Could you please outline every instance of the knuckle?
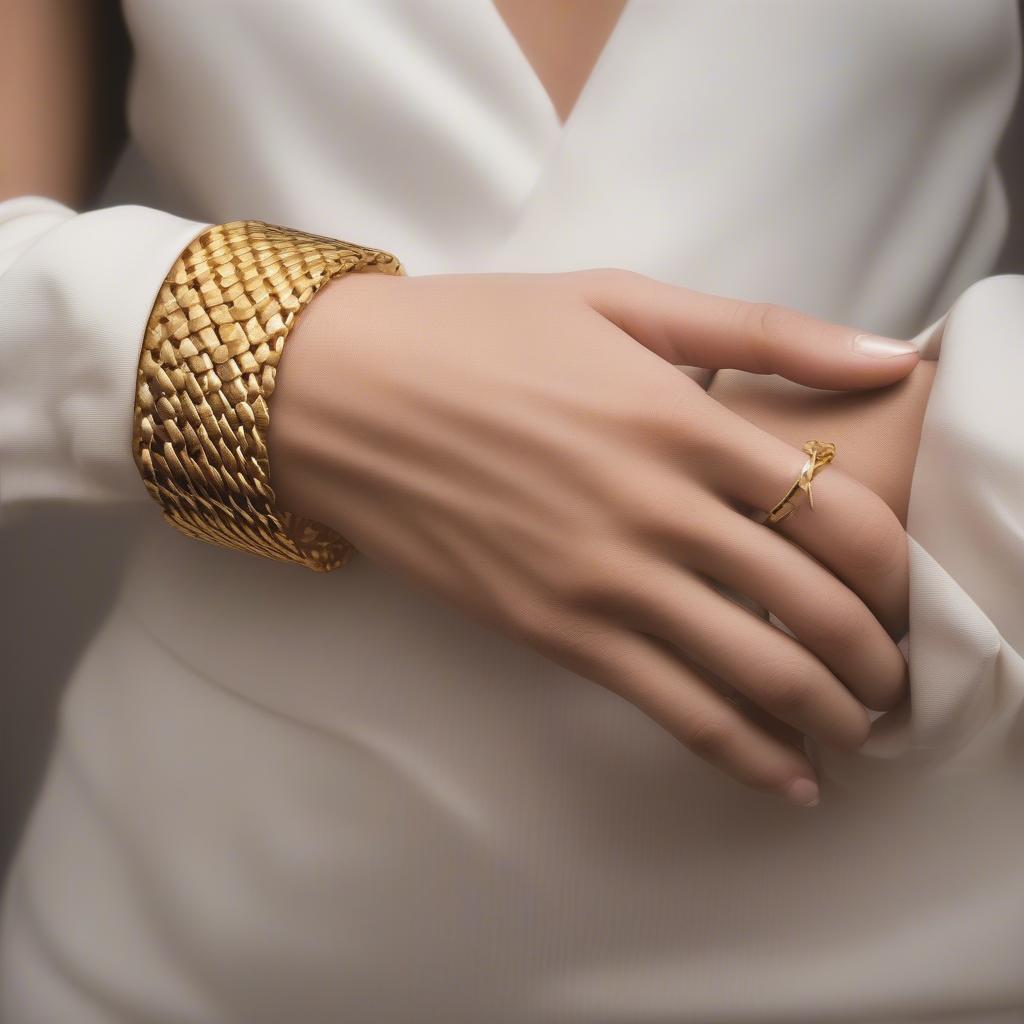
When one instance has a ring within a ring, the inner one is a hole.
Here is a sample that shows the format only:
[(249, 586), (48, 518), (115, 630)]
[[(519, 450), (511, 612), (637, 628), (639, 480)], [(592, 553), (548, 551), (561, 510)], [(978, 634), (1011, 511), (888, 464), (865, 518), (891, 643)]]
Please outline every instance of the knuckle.
[(630, 559), (635, 572), (649, 571), (663, 564), (659, 558), (656, 565), (642, 559), (637, 552), (650, 551), (652, 560), (656, 557), (655, 552), (671, 551), (673, 562), (690, 565), (698, 553), (721, 546), (721, 507), (698, 481), (660, 472), (656, 469), (643, 476), (636, 476), (628, 488), (620, 488), (614, 498), (618, 535), (635, 552)]
[(776, 662), (765, 662), (760, 669), (766, 702), (773, 712), (792, 714), (804, 711), (814, 702), (814, 687), (801, 667), (788, 660), (781, 660)]
[(704, 712), (694, 716), (687, 724), (683, 738), (683, 742), (691, 751), (705, 759), (716, 760), (724, 756), (731, 743), (732, 729), (722, 717), (712, 712)]
[(813, 705), (815, 698), (814, 688), (808, 681), (798, 676), (793, 676), (776, 687), (772, 695), (772, 702), (773, 710), (790, 718), (800, 716), (804, 713)]
[(640, 540), (662, 536), (674, 527), (678, 532), (682, 518), (679, 492), (674, 481), (647, 478), (642, 480), (638, 479), (634, 485), (619, 492), (617, 499), (621, 518), (620, 525), (626, 536)]
[(553, 628), (548, 632), (546, 649), (540, 651), (552, 661), (629, 701), (634, 701), (637, 693), (636, 673), (631, 666), (628, 654), (630, 645), (623, 643), (623, 634), (601, 620), (581, 615), (556, 617)]
[(549, 604), (537, 601), (522, 603), (508, 609), (503, 616), (505, 629), (530, 646), (547, 654), (554, 648), (556, 638), (559, 632), (558, 620), (559, 612)]
[(611, 559), (606, 556), (597, 569), (584, 576), (578, 577), (573, 592), (573, 601), (576, 608), (583, 612), (633, 622), (655, 613), (658, 605), (657, 586), (652, 572), (645, 572), (639, 565), (639, 556), (623, 556)]
[(592, 611), (603, 610), (614, 599), (621, 574), (616, 569), (615, 545), (610, 541), (603, 545), (592, 542), (576, 544), (572, 552), (565, 555), (558, 585), (558, 595), (562, 604), (576, 611)]
[(648, 607), (665, 588), (667, 566), (660, 552), (669, 545), (673, 553), (673, 568), (690, 560), (696, 534), (700, 532), (699, 496), (680, 495), (679, 488), (659, 480), (624, 489), (619, 485), (617, 491), (609, 487), (603, 497), (593, 503), (594, 512), (589, 512), (558, 558), (558, 570), (553, 583), (559, 600), (568, 608), (589, 612), (614, 613)]
[(601, 267), (596, 269), (596, 273), (612, 283), (625, 283), (639, 281), (645, 277), (638, 272), (622, 267)]
[(516, 625), (519, 637), (534, 649), (560, 664), (582, 674), (592, 673), (601, 662), (606, 646), (593, 623), (581, 616), (566, 612), (558, 607), (544, 604), (536, 604), (525, 614), (521, 615)]
[(630, 410), (632, 425), (642, 440), (671, 441), (675, 444), (683, 442), (690, 432), (688, 423), (677, 392), (664, 396), (648, 392), (642, 401), (638, 401)]
[(664, 487), (680, 479), (678, 467), (696, 467), (709, 464), (721, 456), (723, 442), (719, 432), (711, 428), (708, 413), (717, 412), (698, 383), (679, 372), (666, 389), (659, 380), (657, 387), (646, 387), (642, 400), (634, 401), (616, 417), (616, 426), (639, 458), (634, 460), (634, 467), (649, 463), (664, 479), (650, 479), (651, 484)]
[[(628, 400), (602, 407), (601, 414), (605, 423), (611, 426), (611, 434), (617, 441), (628, 443), (632, 452), (641, 449), (648, 451), (665, 446), (665, 442), (684, 434), (685, 418), (680, 414), (678, 398), (675, 402), (662, 399), (660, 395), (645, 394), (641, 396), (630, 395)], [(622, 483), (620, 476), (617, 484), (621, 488)]]
[(749, 325), (751, 329), (766, 336), (774, 336), (779, 323), (781, 307), (769, 302), (756, 302), (751, 305), (749, 314), (750, 320)]
[(617, 291), (644, 276), (636, 272), (621, 267), (605, 266), (564, 272), (566, 277), (571, 280), (588, 300), (598, 299), (609, 291)]
[(577, 612), (588, 611), (594, 612), (603, 610), (608, 603), (612, 592), (611, 586), (605, 574), (596, 571), (590, 567), (578, 567), (567, 570), (560, 582), (558, 594), (561, 602), (565, 607)]
[(752, 362), (750, 369), (754, 372), (765, 373), (771, 372), (774, 363), (773, 350), (779, 338), (784, 335), (786, 320), (791, 317), (790, 311), (774, 303), (758, 302), (739, 305), (735, 317), (735, 327), (747, 342)]

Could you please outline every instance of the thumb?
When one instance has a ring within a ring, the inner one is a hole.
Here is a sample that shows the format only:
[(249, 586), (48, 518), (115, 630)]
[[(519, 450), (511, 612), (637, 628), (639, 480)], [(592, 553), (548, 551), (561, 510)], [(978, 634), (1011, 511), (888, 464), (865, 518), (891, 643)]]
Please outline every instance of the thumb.
[(918, 362), (918, 349), (910, 342), (877, 336), (811, 317), (787, 307), (763, 303), (749, 303), (674, 286), (636, 273), (613, 268), (578, 272), (585, 299), (596, 310), (644, 346), (672, 363), (713, 369), (732, 368), (763, 374), (776, 374), (810, 387), (839, 390), (868, 389), (892, 384), (906, 376)]

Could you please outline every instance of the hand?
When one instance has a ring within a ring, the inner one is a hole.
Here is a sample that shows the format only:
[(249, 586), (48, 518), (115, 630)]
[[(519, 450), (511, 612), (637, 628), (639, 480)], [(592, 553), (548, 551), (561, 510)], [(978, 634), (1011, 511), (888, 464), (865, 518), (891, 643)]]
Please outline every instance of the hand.
[[(905, 379), (885, 388), (855, 393), (819, 392), (777, 377), (758, 376), (733, 369), (717, 372), (708, 392), (717, 401), (759, 427), (790, 443), (800, 444), (803, 439), (825, 437), (837, 443), (839, 455), (836, 466), (878, 494), (892, 510), (901, 524), (905, 524), (915, 461), (936, 364), (922, 360)], [(900, 614), (893, 629), (893, 636), (905, 633), (909, 610), (909, 582), (902, 570), (894, 579), (893, 601), (899, 605)], [(743, 711), (774, 734), (791, 742), (800, 742), (789, 727), (770, 718), (741, 696)], [(830, 486), (834, 481), (832, 468), (814, 483), (817, 512), (823, 502), (831, 501)], [(810, 599), (826, 600), (827, 594), (807, 595)], [(778, 528), (785, 531), (795, 521), (785, 521)]]
[[(838, 444), (839, 457), (835, 465), (879, 495), (905, 525), (913, 474), (925, 415), (937, 362), (922, 360), (905, 378), (885, 388), (853, 393), (837, 393), (810, 389), (778, 377), (759, 376), (731, 369), (716, 373), (708, 392), (715, 400), (761, 428), (796, 446), (810, 438), (826, 438)], [(828, 484), (824, 475), (814, 485), (816, 495), (824, 494)]]
[[(869, 734), (868, 708), (889, 709), (905, 695), (905, 662), (884, 628), (899, 617), (891, 595), (905, 571), (902, 531), (891, 512), (870, 490), (830, 468), (830, 497), (810, 514), (795, 514), (785, 537), (745, 519), (735, 505), (770, 508), (797, 476), (806, 456), (718, 404), (673, 365), (734, 366), (826, 387), (875, 387), (902, 378), (917, 362), (913, 350), (883, 358), (859, 352), (852, 345), (856, 332), (782, 309), (698, 294), (625, 271), (599, 270), (557, 274), (439, 275), (407, 278), (352, 274), (326, 286), (301, 317), (285, 350), (274, 395), (270, 444), (273, 481), (281, 506), (336, 528), (369, 558), (636, 704), (699, 755), (750, 786), (806, 800), (814, 771), (803, 752), (751, 721), (708, 680), (720, 679), (787, 724), (825, 743), (855, 749)], [(715, 591), (716, 582), (772, 610), (800, 639), (796, 641)]]

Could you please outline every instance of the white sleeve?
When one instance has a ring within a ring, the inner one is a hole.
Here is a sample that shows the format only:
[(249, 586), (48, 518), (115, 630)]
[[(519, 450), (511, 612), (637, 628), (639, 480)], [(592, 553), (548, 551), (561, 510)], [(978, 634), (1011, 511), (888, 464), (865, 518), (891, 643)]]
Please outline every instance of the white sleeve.
[(133, 461), (130, 444), (136, 372), (143, 331), (160, 285), (179, 254), (207, 225), (140, 206), (122, 206), (79, 214), (50, 199), (23, 197), (0, 203), (0, 521), (14, 509), (42, 499), (81, 502), (150, 500)]
[(925, 358), (938, 360), (913, 477), (908, 520), (910, 567), (910, 627), (907, 641), (910, 669), (910, 699), (899, 709), (879, 717), (867, 743), (855, 754), (837, 754), (821, 749), (810, 751), (836, 781), (862, 782), (879, 762), (898, 762), (910, 772), (940, 765), (949, 779), (983, 759), (1024, 758), (1024, 276), (998, 276), (982, 280), (963, 293), (946, 315), (918, 339)]

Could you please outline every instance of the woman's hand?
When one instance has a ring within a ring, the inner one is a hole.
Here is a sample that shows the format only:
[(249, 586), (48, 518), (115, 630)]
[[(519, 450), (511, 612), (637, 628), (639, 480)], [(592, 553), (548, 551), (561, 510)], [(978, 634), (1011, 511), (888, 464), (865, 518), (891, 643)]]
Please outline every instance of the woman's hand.
[[(854, 393), (830, 393), (808, 388), (779, 377), (760, 376), (734, 370), (717, 372), (707, 392), (716, 400), (759, 427), (792, 444), (801, 445), (805, 439), (820, 438), (838, 443), (837, 467), (875, 492), (888, 504), (902, 524), (906, 523), (912, 478), (926, 410), (937, 363), (922, 360), (905, 378), (886, 388)], [(828, 483), (824, 475), (814, 485), (816, 498), (827, 493)]]
[[(815, 516), (824, 503), (832, 501), (830, 489), (836, 482), (835, 468), (870, 488), (887, 503), (902, 525), (906, 523), (913, 472), (936, 363), (921, 361), (905, 379), (885, 388), (865, 392), (840, 394), (816, 391), (777, 377), (764, 377), (730, 369), (717, 373), (708, 391), (717, 401), (759, 427), (794, 445), (810, 438), (823, 438), (837, 443), (838, 455), (836, 465), (814, 482)], [(743, 697), (739, 699), (750, 717), (781, 738), (799, 742), (787, 726), (770, 719)], [(909, 591), (906, 585), (892, 596), (901, 606), (901, 618), (894, 635), (905, 630), (909, 607)], [(827, 600), (827, 593), (807, 594), (810, 599)], [(788, 519), (778, 527), (784, 530), (795, 523)]]
[[(672, 364), (743, 367), (824, 387), (875, 387), (903, 377), (917, 361), (913, 351), (880, 356), (856, 350), (856, 332), (786, 310), (702, 295), (623, 271), (599, 270), (559, 274), (442, 275), (404, 278), (352, 274), (327, 286), (306, 310), (286, 347), (273, 404), (270, 463), (280, 505), (332, 526), (374, 560), (639, 706), (696, 753), (747, 784), (809, 803), (815, 795), (814, 770), (802, 752), (754, 722), (709, 679), (724, 682), (782, 721), (824, 743), (855, 749), (870, 732), (868, 708), (889, 709), (905, 696), (905, 662), (886, 630), (898, 627), (906, 573), (904, 533), (889, 508), (868, 489), (836, 471), (828, 499), (787, 527), (795, 544), (747, 519), (734, 506), (771, 507), (797, 476), (806, 456), (717, 403)], [(715, 591), (718, 583), (773, 611), (800, 638), (798, 642)]]

